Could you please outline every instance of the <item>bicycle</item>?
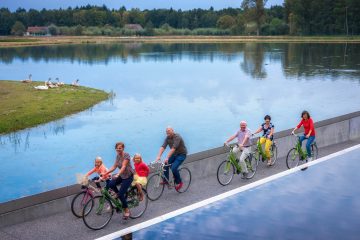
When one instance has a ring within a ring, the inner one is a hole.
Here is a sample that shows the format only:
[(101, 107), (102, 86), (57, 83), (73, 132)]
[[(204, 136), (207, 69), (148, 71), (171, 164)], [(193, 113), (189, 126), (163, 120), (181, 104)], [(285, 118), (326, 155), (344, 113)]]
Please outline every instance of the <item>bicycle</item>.
[[(296, 134), (291, 134), (294, 135), (296, 138), (297, 136), (297, 141), (295, 147), (289, 150), (289, 151), (286, 158), (286, 162), (288, 169), (290, 169), (300, 165), (300, 163), (308, 162), (307, 154), (306, 150), (303, 150), (301, 146), (300, 140), (300, 136), (299, 136)], [(313, 160), (315, 160), (318, 156), (318, 148), (316, 142), (314, 141), (311, 145), (311, 155)], [(305, 170), (307, 168), (305, 168), (301, 170)]]
[[(105, 187), (101, 192), (101, 196), (96, 196), (87, 202), (84, 207), (82, 214), (82, 218), (84, 222), (87, 227), (93, 230), (99, 230), (105, 227), (110, 221), (114, 212), (114, 208), (118, 212), (122, 212), (123, 208), (121, 202), (118, 198), (113, 197)], [(141, 217), (147, 209), (148, 201), (146, 190), (142, 189), (144, 196), (142, 201), (139, 200), (139, 195), (136, 186), (131, 186), (126, 194), (126, 198), (131, 212), (130, 217), (131, 219), (135, 219)]]
[[(228, 146), (230, 150), (229, 154), (227, 155), (227, 159), (220, 163), (220, 164), (217, 170), (217, 179), (220, 184), (224, 186), (228, 185), (232, 180), (235, 173), (238, 174), (242, 173), (242, 169), (239, 163), (239, 159), (236, 158), (236, 155), (233, 150), (236, 145), (232, 145)], [(248, 173), (245, 178), (247, 179), (251, 179), (255, 174), (257, 169), (258, 163), (258, 159), (254, 153), (255, 152), (251, 152), (250, 155), (245, 158), (245, 163), (247, 167), (248, 171)]]
[(78, 217), (78, 218), (82, 217), (83, 209), (85, 205), (89, 200), (94, 198), (97, 193), (100, 193), (100, 190), (91, 185), (92, 180), (86, 180), (86, 181), (82, 183), (81, 189), (83, 189), (80, 193), (76, 194), (72, 200), (71, 205), (71, 210), (74, 216)]
[(165, 171), (165, 167), (169, 167), (170, 169), (171, 164), (165, 164), (162, 162), (155, 162), (157, 161), (150, 163), (149, 167), (155, 169), (155, 172), (148, 180), (146, 188), (148, 194), (148, 198), (153, 201), (154, 201), (160, 198), (163, 193), (165, 185), (164, 182), (168, 182), (168, 188), (175, 188), (175, 190), (179, 193), (183, 193), (187, 191), (191, 183), (191, 174), (190, 170), (186, 167), (181, 166), (179, 169), (179, 173), (182, 180), (183, 186), (178, 191), (175, 187), (174, 179), (169, 177), (169, 179), (165, 176), (164, 171)]
[[(262, 144), (260, 144), (260, 138), (262, 137), (258, 137), (257, 144), (256, 152), (258, 153), (257, 156), (258, 160), (263, 162), (267, 161), (267, 157), (262, 147)], [(270, 166), (273, 166), (275, 163), (277, 159), (277, 146), (275, 141), (272, 141), (272, 144), (270, 148), (271, 161)]]

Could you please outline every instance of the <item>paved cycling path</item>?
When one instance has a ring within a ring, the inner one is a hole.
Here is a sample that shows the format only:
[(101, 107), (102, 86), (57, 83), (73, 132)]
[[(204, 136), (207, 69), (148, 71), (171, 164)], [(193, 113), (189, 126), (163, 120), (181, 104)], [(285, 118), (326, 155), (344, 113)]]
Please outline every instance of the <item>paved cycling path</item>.
[[(94, 239), (128, 227), (178, 209), (219, 194), (261, 179), (282, 171), (287, 170), (284, 158), (279, 158), (275, 166), (269, 168), (263, 163), (259, 163), (258, 171), (254, 178), (250, 180), (243, 180), (237, 174), (230, 185), (225, 187), (220, 185), (217, 181), (215, 173), (209, 177), (194, 181), (187, 192), (179, 195), (174, 189), (170, 190), (165, 189), (163, 196), (158, 200), (154, 202), (149, 202), (148, 208), (143, 217), (139, 219), (126, 221), (122, 220), (121, 215), (115, 213), (110, 223), (103, 230), (95, 231), (88, 229), (81, 220), (74, 217), (69, 208), (69, 211), (48, 217), (10, 226), (0, 229), (0, 239), (5, 240), (28, 239)], [(354, 141), (350, 141), (335, 145), (319, 149), (319, 157), (325, 156), (330, 154), (355, 145), (360, 144), (360, 139)], [(196, 174), (194, 171), (192, 174)]]

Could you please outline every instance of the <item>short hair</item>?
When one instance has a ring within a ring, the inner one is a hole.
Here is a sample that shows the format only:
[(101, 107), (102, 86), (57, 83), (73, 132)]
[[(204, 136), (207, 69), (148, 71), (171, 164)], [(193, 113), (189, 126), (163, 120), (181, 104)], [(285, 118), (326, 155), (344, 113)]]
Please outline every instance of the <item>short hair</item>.
[(268, 119), (271, 120), (271, 116), (270, 115), (266, 115), (264, 118), (264, 120)]
[(303, 115), (306, 114), (309, 119), (310, 117), (310, 115), (308, 111), (304, 110), (301, 114), (301, 118), (303, 118)]
[(101, 157), (99, 156), (98, 155), (95, 159), (95, 162), (98, 161), (102, 164), (103, 162)]
[(244, 124), (247, 125), (247, 122), (243, 120), (240, 122), (240, 125)]
[(122, 146), (124, 148), (125, 148), (125, 144), (122, 142), (117, 142), (115, 145), (115, 150), (119, 145)]

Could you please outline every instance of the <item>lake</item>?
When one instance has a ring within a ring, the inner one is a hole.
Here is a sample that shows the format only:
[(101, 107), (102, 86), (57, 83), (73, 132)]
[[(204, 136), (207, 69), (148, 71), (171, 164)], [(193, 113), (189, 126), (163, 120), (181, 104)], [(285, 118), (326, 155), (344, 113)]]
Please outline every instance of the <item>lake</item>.
[(138, 152), (142, 154), (145, 161), (150, 162), (154, 160), (165, 136), (165, 128), (170, 125), (183, 136), (190, 154), (219, 146), (237, 130), (240, 120), (247, 120), (250, 129), (256, 130), (262, 122), (264, 115), (270, 114), (277, 131), (294, 127), (299, 122), (301, 110), (309, 110), (315, 122), (321, 120), (359, 110), (360, 94), (360, 44), (251, 43), (165, 44), (124, 43), (120, 44), (92, 44), (14, 48), (0, 49), (0, 80), (21, 80), (32, 74), (34, 81), (45, 81), (50, 77), (68, 83), (80, 78), (80, 84), (113, 92), (114, 96), (84, 112), (53, 122), (0, 137), (0, 157), (2, 164), (0, 171), (0, 203), (9, 200), (61, 187), (75, 183), (75, 173), (85, 173), (93, 167), (95, 156), (102, 156), (107, 167), (113, 164), (115, 157), (114, 144), (118, 141), (124, 141), (128, 152), (132, 155)]

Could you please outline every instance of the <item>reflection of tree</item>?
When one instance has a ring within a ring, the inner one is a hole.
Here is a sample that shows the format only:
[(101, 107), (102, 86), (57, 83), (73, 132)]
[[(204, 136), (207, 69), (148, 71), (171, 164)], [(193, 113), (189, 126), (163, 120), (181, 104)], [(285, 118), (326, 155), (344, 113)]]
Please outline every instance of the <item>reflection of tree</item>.
[(101, 44), (73, 45), (51, 46), (43, 46), (16, 48), (8, 48), (0, 49), (0, 61), (6, 63), (10, 63), (17, 58), (24, 61), (31, 59), (34, 61), (46, 61), (69, 60), (72, 62), (77, 61), (89, 64), (101, 62), (107, 63), (114, 58), (119, 59), (126, 64), (130, 57), (132, 61), (148, 60), (157, 61), (171, 61), (180, 60), (185, 56), (195, 61), (209, 60), (209, 54), (211, 60), (216, 57), (225, 60), (231, 60), (238, 52), (242, 51), (244, 44), (239, 43), (229, 44), (218, 43), (198, 44), (150, 44), (127, 43), (123, 44)]
[(352, 76), (356, 75), (360, 76), (358, 63), (360, 60), (360, 56), (358, 53), (360, 50), (360, 46), (357, 44), (350, 44), (346, 43), (342, 44), (315, 44), (317, 43), (305, 44), (289, 43), (285, 45), (285, 52), (283, 62), (282, 60), (284, 74), (288, 77), (306, 77), (327, 75), (335, 78), (350, 74)]
[(244, 53), (244, 59), (242, 63), (241, 62), (241, 67), (245, 73), (249, 74), (250, 75), (254, 78), (261, 79), (265, 78), (267, 75), (264, 66), (264, 52), (265, 54), (264, 44), (252, 43), (247, 43), (245, 44)]
[(133, 233), (128, 233), (128, 234), (121, 236), (121, 240), (132, 240), (133, 239), (132, 234)]

